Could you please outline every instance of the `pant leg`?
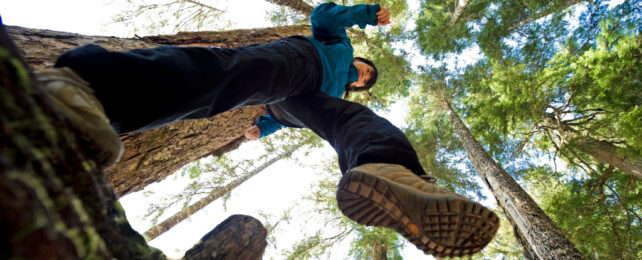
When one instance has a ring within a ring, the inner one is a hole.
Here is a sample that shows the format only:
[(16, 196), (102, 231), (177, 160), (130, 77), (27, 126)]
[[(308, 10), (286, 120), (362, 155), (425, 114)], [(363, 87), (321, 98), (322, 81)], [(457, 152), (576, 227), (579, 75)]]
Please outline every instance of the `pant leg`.
[(272, 43), (232, 48), (173, 47), (169, 46), (120, 52), (108, 51), (97, 45), (88, 45), (70, 51), (62, 55), (56, 62), (56, 67), (70, 67), (88, 81), (102, 104), (116, 131), (123, 133), (143, 130), (165, 125), (181, 119), (194, 118), (205, 118), (237, 107), (277, 102), (290, 96), (320, 89), (322, 68), (318, 53), (312, 44), (305, 39), (293, 38), (286, 38)]
[(277, 119), (286, 125), (304, 127), (308, 128), (330, 143), (338, 154), (339, 162), (342, 173), (353, 167), (368, 163), (386, 163), (403, 165), (418, 175), (426, 175), (419, 162), (416, 152), (404, 134), (387, 120), (377, 115), (368, 108), (359, 104), (332, 97), (320, 92), (313, 92), (287, 98), (283, 101), (268, 105)]

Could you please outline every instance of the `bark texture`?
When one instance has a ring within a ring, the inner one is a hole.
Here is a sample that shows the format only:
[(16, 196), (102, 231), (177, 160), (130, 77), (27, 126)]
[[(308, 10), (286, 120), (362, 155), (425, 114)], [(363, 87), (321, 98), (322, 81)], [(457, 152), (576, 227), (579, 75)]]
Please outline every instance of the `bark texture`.
[(383, 241), (376, 239), (373, 241), (372, 248), (372, 260), (384, 260), (388, 259), (387, 254), (387, 249), (384, 241)]
[(461, 15), (465, 10), (468, 5), (470, 0), (456, 0), (455, 3), (455, 9), (451, 16), (450, 26), (454, 26), (458, 21)]
[(583, 152), (592, 156), (595, 160), (609, 164), (641, 180), (642, 180), (642, 161), (625, 155), (620, 155), (618, 152), (618, 147), (608, 142), (595, 139), (590, 137), (577, 135), (573, 138), (572, 143)]
[(520, 186), (483, 148), (464, 124), (446, 100), (442, 98), (442, 104), (456, 133), (459, 137), (468, 155), (478, 174), (494, 195), (505, 214), (513, 226), (517, 238), (523, 246), (525, 256), (531, 259), (584, 259), (584, 257), (545, 213)]
[(241, 259), (246, 260), (261, 259), (264, 251), (267, 245), (267, 231), (259, 221), (249, 216), (241, 215), (233, 215), (218, 225), (215, 229), (204, 236), (197, 245), (187, 251), (183, 259), (185, 260), (206, 259), (227, 259), (232, 260)]
[[(128, 193), (140, 190), (147, 185), (161, 180), (191, 161), (210, 155), (219, 155), (234, 149), (245, 140), (243, 133), (246, 128), (253, 123), (257, 116), (266, 113), (263, 107), (248, 107), (220, 114), (212, 118), (178, 122), (165, 127), (127, 135), (121, 137), (125, 146), (125, 153), (120, 162), (105, 170), (108, 179), (113, 186), (117, 195), (122, 196)], [(299, 25), (271, 28), (236, 30), (220, 32), (206, 32), (180, 33), (176, 35), (158, 36), (131, 39), (97, 36), (87, 36), (71, 33), (15, 27), (9, 27), (10, 35), (21, 49), (30, 67), (37, 69), (50, 68), (53, 64), (56, 57), (68, 49), (89, 43), (99, 44), (107, 49), (121, 51), (136, 48), (149, 48), (161, 45), (233, 47), (269, 42), (292, 35), (311, 35), (310, 26)]]
[(243, 175), (226, 185), (222, 187), (213, 190), (205, 197), (183, 209), (164, 221), (152, 227), (145, 232), (144, 236), (150, 241), (154, 239), (169, 230), (176, 225), (194, 214), (219, 198), (230, 192), (237, 187), (249, 179), (255, 176), (271, 165), (284, 158), (288, 157), (299, 148), (303, 146), (304, 142), (300, 144), (292, 147), (279, 154), (253, 170)]
[(110, 186), (92, 159), (92, 145), (76, 138), (76, 134), (60, 116), (54, 111), (26, 65), (22, 62), (3, 25), (0, 29), (0, 136), (0, 222), (0, 259), (165, 259), (164, 255), (159, 251), (148, 246), (140, 235), (131, 228)]
[(589, 136), (583, 135), (572, 127), (564, 122), (558, 122), (554, 115), (550, 115), (545, 122), (548, 127), (553, 129), (557, 129), (557, 132), (562, 139), (561, 144), (562, 147), (567, 145), (571, 146), (570, 149), (576, 149), (593, 157), (596, 161), (608, 164), (613, 166), (628, 174), (642, 180), (642, 160), (630, 157), (624, 154), (618, 153), (619, 147), (610, 142), (599, 140)]
[(179, 121), (168, 126), (131, 134), (121, 137), (125, 148), (122, 158), (116, 165), (106, 169), (107, 177), (116, 192), (120, 196), (143, 189), (147, 185), (162, 180), (176, 171), (185, 164), (209, 155), (221, 155), (236, 148), (245, 141), (244, 132), (256, 119), (260, 115), (267, 113), (264, 107), (259, 106), (232, 110), (207, 119)]

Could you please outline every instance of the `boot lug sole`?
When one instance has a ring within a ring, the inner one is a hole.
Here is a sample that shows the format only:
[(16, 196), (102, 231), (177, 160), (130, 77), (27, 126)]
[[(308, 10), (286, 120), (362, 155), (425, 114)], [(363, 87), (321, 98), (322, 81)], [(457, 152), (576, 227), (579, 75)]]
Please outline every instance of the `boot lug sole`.
[[(477, 203), (454, 196), (445, 194), (422, 194), (406, 188), (399, 184), (376, 175), (359, 171), (351, 170), (341, 179), (337, 193), (337, 199), (340, 210), (349, 218), (362, 225), (391, 228), (401, 234), (426, 254), (431, 254), (437, 257), (448, 257), (468, 255), (479, 252), (495, 236), (499, 223), (496, 214)], [(406, 208), (419, 208), (424, 215), (414, 217), (408, 213)]]

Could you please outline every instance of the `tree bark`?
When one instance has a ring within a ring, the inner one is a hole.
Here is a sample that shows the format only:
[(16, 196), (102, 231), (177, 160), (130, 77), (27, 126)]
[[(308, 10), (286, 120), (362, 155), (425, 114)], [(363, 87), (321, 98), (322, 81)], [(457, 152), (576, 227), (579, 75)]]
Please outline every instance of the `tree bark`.
[(563, 139), (562, 145), (566, 146), (567, 145), (571, 146), (570, 149), (577, 149), (584, 153), (589, 155), (599, 162), (605, 163), (613, 166), (628, 174), (642, 180), (642, 160), (618, 153), (619, 148), (612, 143), (605, 141), (599, 140), (589, 136), (583, 135), (564, 122), (559, 122), (556, 120), (554, 115), (549, 114), (545, 121), (546, 125), (556, 129), (559, 134)]
[(267, 231), (259, 221), (249, 216), (241, 215), (233, 215), (221, 223), (213, 230), (201, 238), (200, 242), (191, 249), (187, 251), (183, 258), (184, 260), (207, 259), (227, 259), (231, 260), (242, 259), (252, 260), (253, 259), (261, 259), (267, 244)]
[(478, 174), (494, 195), (514, 229), (517, 238), (523, 246), (525, 256), (530, 258), (547, 259), (585, 259), (582, 255), (545, 213), (520, 186), (484, 149), (461, 120), (444, 97), (439, 97), (452, 125), (460, 139), (468, 155)]
[[(112, 184), (117, 195), (121, 196), (143, 189), (146, 185), (162, 180), (189, 162), (210, 155), (219, 155), (234, 149), (245, 140), (243, 136), (244, 130), (253, 123), (257, 116), (267, 113), (263, 107), (248, 107), (223, 113), (208, 119), (181, 121), (164, 127), (138, 133), (129, 134), (121, 137), (125, 146), (125, 151), (121, 161), (106, 170), (107, 178)], [(206, 32), (180, 33), (176, 35), (156, 36), (133, 39), (97, 36), (87, 36), (70, 33), (14, 27), (9, 27), (10, 35), (21, 48), (28, 63), (34, 69), (51, 68), (57, 56), (69, 49), (88, 43), (98, 44), (110, 50), (121, 51), (137, 48), (149, 48), (161, 45), (236, 47), (245, 45), (269, 42), (292, 35), (311, 35), (310, 26), (298, 25), (259, 29), (236, 30), (220, 32)]]
[(240, 185), (249, 179), (255, 176), (271, 165), (284, 158), (290, 156), (293, 152), (302, 147), (306, 143), (300, 143), (300, 144), (293, 146), (251, 171), (245, 174), (226, 185), (213, 190), (205, 197), (183, 209), (169, 218), (145, 231), (144, 235), (149, 242), (172, 228), (219, 198), (227, 194)]
[(314, 8), (305, 2), (301, 0), (266, 0), (266, 1), (277, 5), (284, 6), (288, 7), (301, 14), (308, 16), (310, 15)]
[(384, 242), (382, 240), (376, 239), (373, 241), (372, 250), (372, 260), (384, 260), (388, 259), (387, 256), (387, 249)]
[(571, 139), (572, 144), (583, 152), (593, 157), (595, 160), (606, 163), (615, 167), (622, 171), (642, 180), (642, 160), (638, 160), (625, 155), (618, 154), (618, 147), (608, 142), (595, 139), (590, 137), (578, 135)]
[(454, 26), (456, 24), (460, 17), (463, 12), (464, 12), (470, 1), (471, 0), (455, 0), (456, 2), (456, 6), (454, 11), (451, 17), (450, 26)]
[(73, 129), (68, 126), (67, 121), (57, 114), (19, 55), (6, 32), (5, 27), (0, 26), (0, 117), (0, 199), (0, 259), (165, 259), (164, 255), (159, 251), (148, 246), (140, 235), (131, 228), (111, 188), (91, 157), (90, 144), (77, 138)]

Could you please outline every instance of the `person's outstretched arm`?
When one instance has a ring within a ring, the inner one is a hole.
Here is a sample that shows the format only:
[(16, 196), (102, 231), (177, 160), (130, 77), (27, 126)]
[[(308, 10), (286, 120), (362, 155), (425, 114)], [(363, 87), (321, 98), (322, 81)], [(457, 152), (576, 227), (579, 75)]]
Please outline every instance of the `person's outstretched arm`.
[(279, 123), (270, 115), (263, 115), (258, 118), (257, 122), (246, 130), (245, 135), (248, 139), (255, 140), (269, 135), (284, 127), (284, 126)]
[(357, 25), (363, 29), (368, 25), (384, 25), (389, 24), (390, 13), (378, 4), (372, 5), (366, 5), (344, 6), (329, 2), (318, 6), (313, 11), (311, 15), (311, 22), (313, 38), (323, 42), (340, 39), (348, 39), (345, 28)]

